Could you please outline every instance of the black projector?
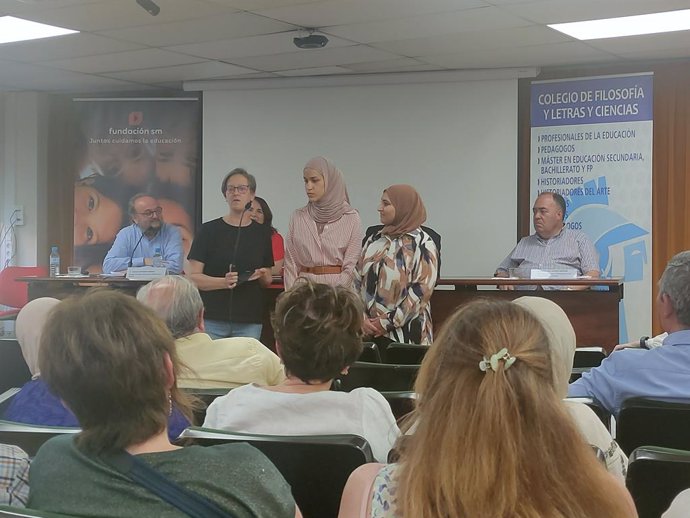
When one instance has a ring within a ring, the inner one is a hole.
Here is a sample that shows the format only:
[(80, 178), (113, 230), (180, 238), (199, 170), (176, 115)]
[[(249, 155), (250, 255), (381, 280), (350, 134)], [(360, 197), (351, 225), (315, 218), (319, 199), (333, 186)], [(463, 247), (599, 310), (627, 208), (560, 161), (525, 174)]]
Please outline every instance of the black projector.
[(325, 47), (329, 40), (326, 36), (317, 34), (311, 34), (304, 37), (297, 37), (293, 38), (293, 42), (298, 48), (303, 49), (314, 49), (321, 48)]

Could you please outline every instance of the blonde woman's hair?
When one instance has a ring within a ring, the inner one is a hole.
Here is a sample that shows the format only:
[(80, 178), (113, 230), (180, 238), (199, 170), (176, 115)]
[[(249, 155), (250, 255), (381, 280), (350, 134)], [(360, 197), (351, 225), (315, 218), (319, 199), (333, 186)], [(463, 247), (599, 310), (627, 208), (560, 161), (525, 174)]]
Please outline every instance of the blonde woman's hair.
[[(582, 438), (555, 392), (545, 331), (533, 315), (524, 309), (508, 302), (481, 300), (463, 306), (445, 324), (421, 366), (415, 389), (419, 396), (415, 418), (417, 429), (404, 446), (398, 471), (398, 506), (404, 518), (554, 518), (629, 517), (629, 509), (611, 495), (611, 478)], [(505, 361), (499, 360), (496, 370), (481, 371), (478, 364), (505, 347), (517, 361), (507, 370)]]

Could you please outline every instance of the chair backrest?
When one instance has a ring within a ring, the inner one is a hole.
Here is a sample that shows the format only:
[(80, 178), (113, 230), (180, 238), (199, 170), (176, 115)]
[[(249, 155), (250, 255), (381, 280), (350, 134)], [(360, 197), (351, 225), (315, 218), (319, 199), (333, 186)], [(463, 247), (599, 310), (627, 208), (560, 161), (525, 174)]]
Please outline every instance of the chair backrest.
[(200, 425), (204, 422), (208, 406), (218, 397), (226, 395), (231, 389), (225, 388), (182, 388), (184, 392), (197, 399), (198, 403), (193, 407), (194, 422)]
[(28, 300), (28, 284), (25, 282), (15, 280), (20, 277), (31, 276), (43, 276), (47, 275), (47, 271), (44, 267), (38, 266), (25, 267), (17, 266), (9, 266), (0, 271), (0, 304), (14, 308), (20, 308), (27, 304)]
[(371, 449), (366, 440), (356, 435), (296, 436), (282, 436), (239, 433), (192, 427), (181, 433), (180, 438), (192, 438), (194, 442), (205, 446), (231, 442), (247, 442), (263, 452), (279, 470), (291, 487), (293, 495), (305, 518), (336, 518), (343, 489), (350, 474), (360, 465), (374, 461)]
[(596, 415), (601, 421), (608, 431), (611, 432), (611, 414), (609, 411), (595, 403), (593, 399), (585, 397), (569, 397), (564, 400), (583, 404), (587, 405)]
[(32, 425), (8, 421), (0, 420), (0, 443), (15, 445), (21, 448), (31, 457), (35, 456), (39, 448), (48, 440), (56, 436), (68, 433), (76, 433), (80, 432), (80, 428), (75, 428)]
[(381, 393), (387, 401), (391, 407), (393, 414), (397, 420), (400, 420), (415, 409), (415, 404), (417, 397), (416, 393), (412, 391), (382, 391)]
[(375, 342), (363, 342), (363, 349), (358, 361), (365, 362), (381, 363), (381, 357), (379, 349)]
[(341, 382), (342, 390), (349, 391), (355, 388), (364, 387), (370, 387), (380, 391), (409, 391), (413, 390), (414, 382), (420, 365), (382, 364), (378, 363), (356, 362), (348, 369), (348, 374), (341, 377)]
[(626, 477), (626, 485), (632, 496), (638, 513), (639, 518), (659, 518), (668, 507), (679, 492), (690, 487), (690, 451), (676, 450), (665, 448), (645, 446), (636, 449), (630, 456), (628, 469)]
[(412, 344), (393, 342), (385, 349), (385, 363), (393, 364), (420, 365), (430, 347), (426, 345)]
[(629, 456), (635, 448), (649, 445), (686, 450), (690, 450), (690, 401), (670, 400), (662, 400), (638, 397), (625, 400), (622, 404), (617, 420), (617, 432), (616, 439), (623, 451)]
[(578, 347), (575, 351), (573, 368), (589, 368), (598, 367), (606, 357), (606, 351), (601, 347)]
[(569, 382), (571, 383), (575, 381), (581, 377), (583, 373), (588, 371), (592, 369), (589, 367), (573, 367), (570, 377)]
[[(436, 246), (438, 254), (438, 263), (437, 267), (438, 273), (438, 278), (440, 278), (441, 266), (441, 236), (436, 231), (429, 227), (422, 225), (421, 229), (428, 234)], [(374, 225), (367, 228), (365, 232), (365, 235), (362, 241), (362, 246), (371, 235), (375, 234), (381, 230), (384, 225)]]
[(31, 518), (62, 518), (68, 516), (59, 514), (51, 513), (23, 508), (13, 507), (15, 506), (0, 505), (0, 517), (22, 518), (26, 517)]
[(4, 338), (0, 338), (0, 393), (12, 387), (20, 387), (31, 379), (31, 374), (21, 352), (21, 349), (16, 339)]

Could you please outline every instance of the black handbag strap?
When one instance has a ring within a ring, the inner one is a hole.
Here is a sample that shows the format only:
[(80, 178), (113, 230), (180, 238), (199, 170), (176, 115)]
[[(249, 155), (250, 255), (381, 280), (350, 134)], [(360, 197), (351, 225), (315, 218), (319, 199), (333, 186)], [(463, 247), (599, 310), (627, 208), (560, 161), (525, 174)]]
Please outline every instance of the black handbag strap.
[(221, 508), (218, 504), (199, 494), (189, 490), (181, 486), (155, 469), (139, 458), (123, 451), (116, 453), (103, 455), (102, 459), (115, 470), (152, 492), (187, 515), (194, 518), (233, 518), (230, 514)]

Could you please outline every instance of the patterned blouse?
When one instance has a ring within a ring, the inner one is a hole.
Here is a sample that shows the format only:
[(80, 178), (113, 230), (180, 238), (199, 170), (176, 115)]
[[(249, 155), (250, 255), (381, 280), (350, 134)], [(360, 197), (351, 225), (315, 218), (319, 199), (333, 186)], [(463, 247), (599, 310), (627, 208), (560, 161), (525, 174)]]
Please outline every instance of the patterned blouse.
[(400, 518), (401, 516), (397, 507), (397, 484), (394, 479), (396, 467), (396, 464), (388, 464), (382, 468), (374, 480), (373, 487), (371, 507), (371, 518)]
[(370, 317), (378, 317), (383, 328), (387, 330), (386, 336), (393, 341), (406, 343), (431, 344), (433, 338), (430, 301), (438, 275), (438, 256), (437, 249), (433, 241), (427, 233), (418, 228), (406, 234), (395, 238), (377, 233), (367, 239), (355, 272), (355, 290), (360, 293), (365, 305), (365, 312)]

